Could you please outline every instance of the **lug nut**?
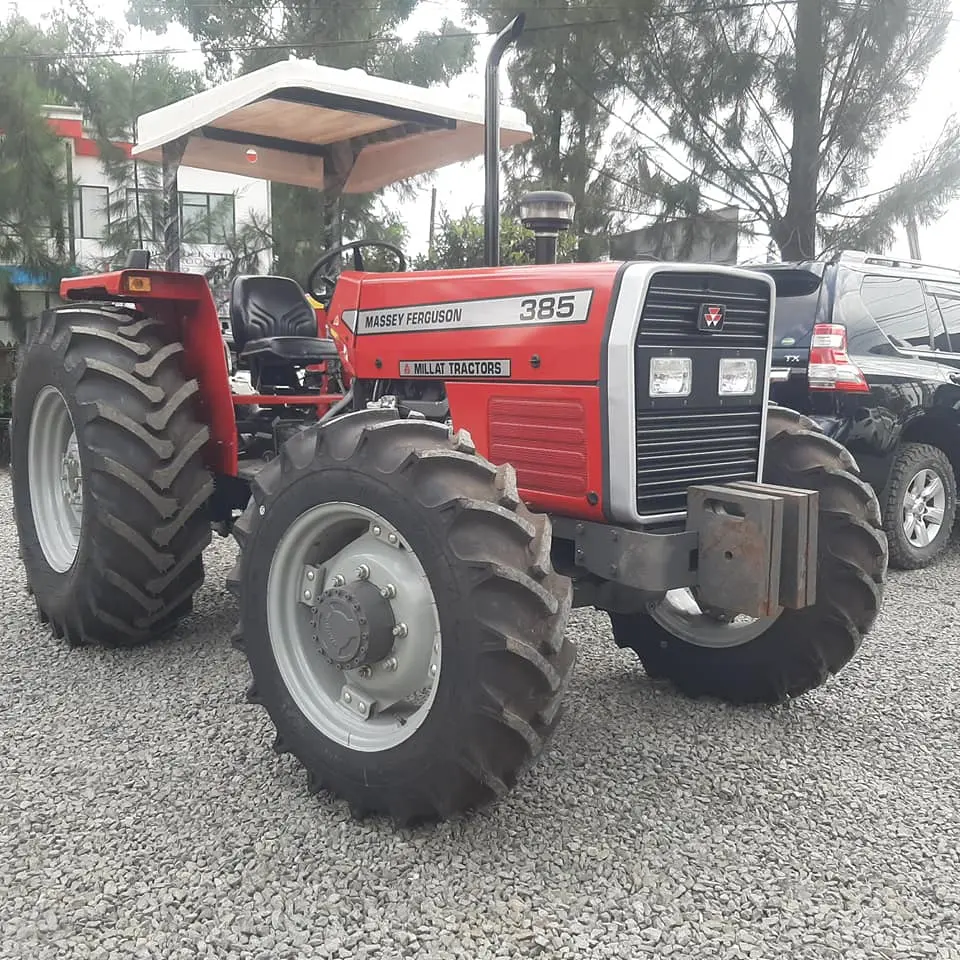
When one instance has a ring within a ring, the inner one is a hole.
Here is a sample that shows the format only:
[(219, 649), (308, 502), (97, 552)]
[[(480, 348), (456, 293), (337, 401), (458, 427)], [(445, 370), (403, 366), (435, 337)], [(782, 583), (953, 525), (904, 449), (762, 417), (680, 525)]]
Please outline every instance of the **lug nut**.
[(390, 544), (397, 544), (398, 538), (396, 534), (392, 533), (388, 535), (388, 540)]
[(315, 574), (313, 570), (308, 570), (306, 576), (307, 579), (311, 581), (315, 579)]
[(358, 670), (358, 675), (363, 679), (368, 679), (371, 675), (372, 672), (370, 667), (367, 665), (362, 665)]
[(388, 600), (396, 597), (397, 593), (395, 585), (391, 584), (386, 584), (381, 590), (381, 596)]
[(405, 638), (408, 634), (408, 626), (404, 623), (399, 623), (393, 628), (392, 633), (393, 636), (399, 638)]
[(359, 713), (364, 714), (367, 712), (367, 705), (363, 701), (359, 701), (357, 706)]
[(357, 579), (364, 581), (368, 579), (370, 575), (370, 571), (369, 567), (365, 564), (361, 564), (356, 571), (356, 575)]
[(438, 668), (436, 664), (431, 664), (429, 669), (429, 673), (431, 677), (436, 677), (438, 672)]
[(382, 532), (380, 525), (374, 525), (372, 528), (373, 535), (379, 537)]
[(304, 598), (308, 600), (312, 598), (312, 592), (308, 589), (304, 591)]
[(396, 657), (391, 657), (384, 661), (383, 666), (384, 670), (392, 672), (397, 670), (398, 664)]
[(344, 585), (345, 581), (344, 577), (338, 574), (332, 578), (331, 583), (333, 587), (340, 587)]
[(344, 702), (348, 704), (352, 702), (352, 694), (348, 691), (343, 692), (343, 698)]

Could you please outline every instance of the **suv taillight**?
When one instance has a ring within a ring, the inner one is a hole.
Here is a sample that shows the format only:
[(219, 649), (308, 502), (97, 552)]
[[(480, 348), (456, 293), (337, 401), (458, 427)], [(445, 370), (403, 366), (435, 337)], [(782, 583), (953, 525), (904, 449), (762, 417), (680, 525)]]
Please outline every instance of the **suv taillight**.
[(845, 326), (834, 324), (816, 324), (813, 329), (807, 374), (809, 388), (813, 390), (832, 390), (848, 392), (869, 392), (870, 389), (862, 372), (857, 365), (850, 360), (847, 354), (847, 338)]

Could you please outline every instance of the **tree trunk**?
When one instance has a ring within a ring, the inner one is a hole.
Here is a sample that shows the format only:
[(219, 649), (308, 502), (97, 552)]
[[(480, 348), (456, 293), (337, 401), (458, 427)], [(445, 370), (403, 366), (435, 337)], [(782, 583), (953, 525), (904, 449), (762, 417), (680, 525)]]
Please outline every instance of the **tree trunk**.
[(796, 61), (793, 97), (793, 131), (787, 208), (782, 222), (776, 231), (775, 238), (784, 260), (797, 260), (814, 257), (816, 253), (817, 200), (820, 168), (820, 121), (823, 63), (823, 19), (822, 0), (798, 0), (796, 32)]

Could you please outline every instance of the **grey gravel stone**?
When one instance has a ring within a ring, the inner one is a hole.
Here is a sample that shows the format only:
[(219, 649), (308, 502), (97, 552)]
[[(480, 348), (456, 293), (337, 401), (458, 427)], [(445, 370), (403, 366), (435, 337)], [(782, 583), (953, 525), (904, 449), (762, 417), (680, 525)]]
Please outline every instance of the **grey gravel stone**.
[(0, 958), (19, 958), (399, 958), (752, 958), (912, 960), (921, 956), (960, 960), (960, 628), (960, 551), (954, 550), (934, 571), (892, 574), (884, 615), (856, 661), (826, 687), (780, 709), (737, 709), (710, 702), (690, 702), (646, 678), (632, 656), (613, 647), (605, 615), (578, 610), (569, 625), (581, 651), (564, 722), (547, 754), (502, 803), (463, 821), (399, 833), (378, 820), (354, 823), (341, 802), (307, 794), (304, 776), (291, 758), (273, 756), (267, 715), (244, 701), (246, 662), (227, 642), (236, 607), (222, 587), (233, 547), (219, 540), (208, 552), (208, 581), (178, 637), (132, 653), (68, 649), (35, 623), (18, 561), (8, 476), (0, 474), (0, 901)]

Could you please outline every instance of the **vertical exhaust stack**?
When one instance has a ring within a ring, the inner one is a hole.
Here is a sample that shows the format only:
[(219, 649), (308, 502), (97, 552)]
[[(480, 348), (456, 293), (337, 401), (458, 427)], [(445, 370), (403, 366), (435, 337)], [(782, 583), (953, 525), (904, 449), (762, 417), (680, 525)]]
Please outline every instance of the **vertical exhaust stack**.
[(575, 202), (570, 194), (558, 191), (536, 191), (525, 194), (520, 200), (520, 217), (522, 225), (535, 234), (535, 263), (540, 264), (555, 264), (557, 260), (559, 233), (568, 230), (572, 224), (575, 210)]
[(486, 266), (499, 266), (500, 215), (499, 145), (500, 137), (499, 70), (501, 59), (507, 48), (518, 39), (524, 29), (525, 15), (520, 13), (497, 36), (488, 55), (486, 66), (485, 111), (485, 149), (484, 153), (485, 175), (484, 232)]

